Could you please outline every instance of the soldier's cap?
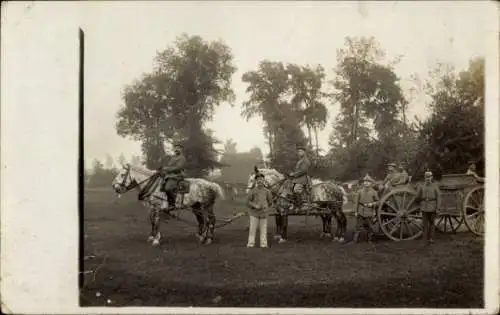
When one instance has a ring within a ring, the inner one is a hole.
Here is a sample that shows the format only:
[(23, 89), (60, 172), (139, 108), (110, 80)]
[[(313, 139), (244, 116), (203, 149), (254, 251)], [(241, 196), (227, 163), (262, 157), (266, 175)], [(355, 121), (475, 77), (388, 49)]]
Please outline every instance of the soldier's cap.
[(368, 182), (375, 183), (374, 179), (367, 174), (363, 177), (362, 181), (364, 182)]
[(305, 146), (303, 145), (298, 145), (297, 144), (296, 149), (299, 150), (307, 151)]
[(174, 147), (178, 147), (182, 149), (184, 148), (183, 144), (179, 142), (175, 142), (177, 143), (174, 143)]
[(424, 175), (426, 178), (432, 177), (432, 175), (433, 175), (431, 171), (429, 171), (429, 170), (425, 172)]
[(471, 165), (477, 163), (473, 160), (469, 160), (468, 165)]
[(392, 163), (388, 163), (387, 166), (390, 167), (388, 166), (396, 167), (397, 166), (396, 163), (390, 162)]

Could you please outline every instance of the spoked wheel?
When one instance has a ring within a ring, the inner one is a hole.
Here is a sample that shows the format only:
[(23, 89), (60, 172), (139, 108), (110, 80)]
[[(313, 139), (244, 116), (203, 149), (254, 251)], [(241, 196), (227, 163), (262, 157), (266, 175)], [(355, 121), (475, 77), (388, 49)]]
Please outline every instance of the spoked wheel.
[(378, 222), (383, 233), (390, 239), (396, 241), (419, 239), (423, 232), (422, 215), (420, 211), (420, 207), (416, 200), (416, 192), (409, 188), (401, 188), (392, 191), (387, 194), (381, 199), (377, 214)]
[(460, 227), (464, 221), (463, 216), (459, 215), (445, 214), (438, 214), (436, 218), (435, 225), (437, 230), (443, 233), (456, 233), (456, 232)]
[(464, 200), (463, 209), (464, 220), (466, 225), (471, 232), (482, 237), (484, 234), (484, 186), (478, 186), (469, 191), (466, 196)]

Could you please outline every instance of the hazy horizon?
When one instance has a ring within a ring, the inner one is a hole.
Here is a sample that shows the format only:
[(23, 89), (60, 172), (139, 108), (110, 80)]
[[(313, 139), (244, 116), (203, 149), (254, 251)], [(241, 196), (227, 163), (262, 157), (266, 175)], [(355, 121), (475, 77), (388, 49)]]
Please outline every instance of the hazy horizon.
[[(338, 3), (320, 2), (269, 3), (251, 2), (222, 2), (148, 3), (140, 4), (81, 2), (86, 43), (85, 77), (85, 159), (88, 167), (95, 158), (104, 161), (107, 153), (115, 159), (122, 153), (128, 160), (133, 155), (140, 155), (140, 143), (118, 137), (115, 129), (116, 113), (121, 103), (122, 88), (152, 69), (152, 62), (156, 52), (172, 45), (175, 38), (183, 33), (200, 36), (205, 40), (222, 39), (232, 50), (237, 71), (233, 77), (232, 86), (237, 97), (234, 108), (222, 103), (217, 109), (213, 120), (208, 126), (222, 143), (231, 138), (236, 142), (238, 151), (247, 151), (256, 146), (267, 155), (268, 149), (262, 130), (262, 120), (257, 118), (247, 121), (240, 116), (242, 102), (248, 98), (241, 77), (244, 72), (257, 69), (258, 63), (264, 59), (312, 65), (321, 64), (327, 72), (327, 81), (333, 78), (333, 69), (336, 65), (336, 51), (344, 46), (345, 36), (374, 36), (386, 52), (389, 60), (403, 54), (402, 60), (394, 69), (407, 93), (410, 76), (415, 73), (425, 78), (428, 72), (438, 61), (452, 64), (459, 70), (466, 69), (471, 58), (485, 55), (487, 22), (481, 13), (489, 8), (485, 3), (385, 2), (342, 2)], [(326, 151), (333, 120), (338, 112), (338, 105), (329, 105), (329, 118), (326, 128), (318, 134), (320, 147)], [(427, 113), (422, 94), (410, 104), (408, 117), (424, 117)]]

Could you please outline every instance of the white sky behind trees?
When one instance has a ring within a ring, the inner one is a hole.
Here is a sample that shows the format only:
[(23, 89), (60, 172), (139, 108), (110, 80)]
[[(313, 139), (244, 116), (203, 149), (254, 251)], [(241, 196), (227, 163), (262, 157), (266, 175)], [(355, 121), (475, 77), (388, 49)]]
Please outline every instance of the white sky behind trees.
[[(151, 70), (155, 53), (173, 44), (174, 39), (182, 33), (201, 36), (206, 40), (222, 39), (232, 50), (237, 71), (233, 77), (232, 86), (236, 94), (234, 108), (224, 103), (217, 108), (213, 122), (208, 125), (223, 143), (230, 138), (237, 142), (237, 151), (247, 151), (256, 145), (265, 153), (269, 152), (262, 130), (262, 120), (257, 118), (247, 121), (240, 116), (241, 105), (247, 98), (241, 76), (246, 71), (256, 70), (259, 62), (266, 59), (299, 64), (321, 64), (327, 71), (327, 80), (333, 79), (333, 69), (336, 65), (336, 51), (344, 46), (345, 36), (374, 36), (386, 52), (389, 60), (401, 55), (403, 60), (395, 67), (405, 89), (409, 87), (410, 76), (415, 73), (424, 78), (429, 70), (439, 61), (453, 64), (459, 70), (467, 68), (469, 59), (486, 54), (485, 34), (489, 21), (484, 18), (486, 11), (491, 9), (487, 2), (338, 2), (271, 2), (216, 2), (167, 2), (137, 3), (131, 2), (81, 3), (83, 27), (86, 36), (85, 85), (85, 156), (87, 167), (96, 158), (104, 162), (107, 153), (116, 159), (122, 152), (129, 160), (132, 154), (140, 154), (140, 143), (118, 137), (115, 129), (116, 113), (120, 105), (123, 87)], [(329, 104), (329, 118), (327, 126), (320, 134), (320, 147), (326, 151), (334, 117), (338, 112), (338, 105)], [(426, 115), (425, 100), (421, 95), (410, 104), (409, 117)]]

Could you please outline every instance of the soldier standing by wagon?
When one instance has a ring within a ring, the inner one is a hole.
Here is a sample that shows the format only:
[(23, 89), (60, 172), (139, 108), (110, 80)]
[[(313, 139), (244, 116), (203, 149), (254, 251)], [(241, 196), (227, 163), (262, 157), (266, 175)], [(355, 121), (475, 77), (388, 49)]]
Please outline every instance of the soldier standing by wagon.
[(434, 241), (435, 226), (434, 223), (438, 206), (440, 203), (440, 191), (436, 183), (432, 182), (432, 172), (426, 171), (424, 175), (425, 177), (425, 182), (418, 187), (416, 197), (419, 202), (420, 200), (420, 208), (422, 212), (423, 216), (423, 227), (424, 239), (428, 244), (432, 244)]
[(373, 235), (373, 219), (375, 215), (375, 211), (374, 207), (377, 203), (379, 199), (377, 192), (372, 188), (373, 183), (374, 185), (374, 181), (368, 174), (362, 179), (363, 186), (358, 192), (355, 199), (355, 206), (356, 226), (353, 241), (358, 242), (360, 232), (365, 231), (367, 232), (368, 240), (371, 243)]
[(159, 170), (164, 176), (164, 183), (163, 189), (167, 195), (168, 207), (168, 211), (171, 211), (175, 209), (176, 196), (179, 184), (184, 178), (184, 172), (186, 164), (186, 160), (183, 151), (183, 145), (177, 142), (174, 146), (174, 156), (171, 157), (167, 165)]

